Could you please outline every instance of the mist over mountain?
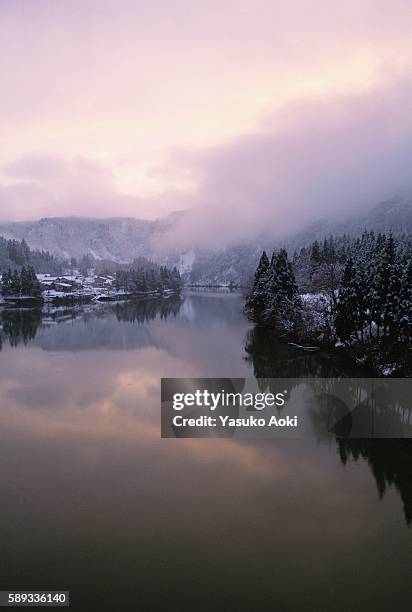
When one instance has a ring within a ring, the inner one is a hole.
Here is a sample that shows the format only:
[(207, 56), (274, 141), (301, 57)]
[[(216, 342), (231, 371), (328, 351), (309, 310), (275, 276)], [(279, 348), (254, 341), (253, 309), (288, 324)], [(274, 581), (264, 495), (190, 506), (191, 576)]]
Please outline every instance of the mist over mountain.
[(356, 214), (352, 214), (344, 219), (338, 221), (326, 218), (311, 224), (302, 231), (294, 235), (287, 240), (285, 244), (289, 249), (300, 248), (315, 240), (321, 240), (326, 236), (332, 235), (339, 236), (345, 234), (352, 236), (357, 236), (365, 229), (384, 233), (390, 231), (397, 235), (404, 233), (412, 233), (412, 197), (408, 198), (399, 196), (387, 200), (378, 204), (367, 212), (361, 211)]
[(47, 251), (63, 259), (78, 258), (88, 253), (98, 260), (105, 260), (121, 263), (129, 263), (137, 256), (144, 256), (169, 265), (176, 265), (188, 283), (203, 285), (224, 284), (242, 284), (248, 279), (255, 269), (258, 258), (263, 248), (270, 250), (284, 245), (291, 252), (315, 240), (320, 240), (329, 235), (359, 235), (365, 229), (381, 232), (392, 230), (395, 234), (412, 233), (412, 199), (398, 197), (383, 202), (366, 212), (351, 215), (344, 220), (338, 221), (326, 218), (307, 226), (305, 230), (285, 237), (281, 240), (270, 237), (270, 232), (265, 235), (224, 248), (199, 248), (194, 238), (190, 249), (177, 244), (166, 249), (160, 247), (162, 240), (189, 212), (178, 211), (156, 221), (131, 218), (117, 218), (99, 219), (75, 217), (45, 218), (38, 221), (0, 223), (0, 236), (10, 239), (25, 239), (30, 248)]
[(176, 212), (156, 221), (131, 218), (109, 218), (105, 219), (85, 218), (75, 216), (70, 217), (43, 218), (38, 221), (18, 222), (8, 222), (0, 224), (0, 236), (9, 239), (25, 240), (32, 249), (46, 250), (63, 259), (79, 258), (83, 255), (88, 254), (99, 260), (105, 259), (120, 263), (127, 263), (139, 256), (154, 256), (152, 248), (152, 242), (155, 237), (169, 230), (172, 224), (177, 222), (182, 213)]
[[(244, 284), (253, 274), (263, 249), (266, 249), (269, 253), (274, 249), (285, 247), (291, 256), (295, 250), (308, 245), (316, 240), (321, 241), (326, 237), (347, 235), (353, 237), (360, 236), (365, 229), (383, 233), (391, 231), (396, 235), (405, 234), (412, 234), (412, 199), (394, 198), (379, 204), (366, 213), (353, 214), (340, 221), (325, 218), (307, 226), (305, 230), (298, 233), (285, 236), (282, 240), (272, 238), (269, 231), (257, 240), (231, 247), (212, 251), (197, 249), (191, 250), (191, 263), (190, 270), (185, 272), (189, 282), (196, 284)], [(187, 252), (177, 263), (184, 275), (184, 266), (185, 258), (189, 259)]]

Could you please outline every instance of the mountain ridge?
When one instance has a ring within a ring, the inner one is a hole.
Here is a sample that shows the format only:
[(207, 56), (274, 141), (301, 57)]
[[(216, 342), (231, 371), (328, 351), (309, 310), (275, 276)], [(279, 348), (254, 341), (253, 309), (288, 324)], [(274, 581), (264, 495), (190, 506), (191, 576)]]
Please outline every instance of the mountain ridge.
[(185, 276), (187, 281), (193, 284), (238, 284), (252, 273), (262, 248), (270, 250), (283, 245), (291, 252), (317, 239), (321, 240), (328, 235), (359, 235), (365, 229), (384, 232), (388, 231), (412, 233), (412, 199), (402, 198), (392, 198), (365, 212), (340, 220), (324, 219), (311, 224), (301, 231), (282, 240), (272, 240), (266, 236), (217, 250), (198, 249), (194, 244), (192, 249), (179, 250), (178, 246), (173, 250), (160, 255), (154, 248), (153, 244), (161, 242), (162, 236), (176, 225), (187, 211), (175, 211), (164, 217), (153, 220), (148, 220), (131, 217), (116, 217), (100, 218), (73, 216), (67, 217), (45, 217), (37, 221), (25, 221), (0, 223), (0, 235), (8, 239), (26, 240), (30, 248), (47, 251), (63, 259), (80, 258), (86, 254), (92, 255), (95, 259), (113, 261), (117, 263), (130, 263), (135, 257), (143, 256), (168, 265), (176, 265)]

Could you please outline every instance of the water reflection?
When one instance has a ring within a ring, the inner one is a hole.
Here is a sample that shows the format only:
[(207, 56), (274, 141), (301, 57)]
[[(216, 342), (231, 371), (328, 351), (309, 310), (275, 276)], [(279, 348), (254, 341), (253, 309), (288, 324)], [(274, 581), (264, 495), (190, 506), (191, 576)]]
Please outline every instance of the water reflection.
[(405, 519), (408, 525), (412, 525), (412, 440), (393, 439), (389, 440), (352, 440), (338, 439), (338, 449), (342, 463), (346, 465), (352, 459), (357, 462), (360, 458), (366, 460), (373, 474), (381, 499), (390, 486), (394, 486), (402, 499)]
[(182, 303), (180, 297), (172, 297), (168, 299), (158, 300), (147, 300), (139, 302), (126, 302), (116, 304), (114, 311), (118, 321), (143, 324), (154, 319), (158, 316), (162, 319), (166, 319), (170, 316), (176, 316), (179, 312)]
[(21, 342), (25, 344), (34, 339), (36, 335), (38, 327), (40, 326), (42, 319), (41, 311), (37, 309), (16, 309), (3, 311), (1, 315), (2, 333), (0, 336), (0, 348), (3, 342), (3, 337), (7, 338), (11, 346), (16, 346)]
[[(398, 494), (390, 487), (380, 503), (363, 449), (357, 462), (347, 460), (344, 470), (333, 439), (319, 445), (315, 440), (246, 442), (228, 439), (160, 440), (160, 377), (250, 377), (254, 363), (244, 359), (245, 337), (251, 327), (242, 315), (242, 299), (233, 295), (186, 295), (180, 305), (170, 303), (163, 312), (146, 306), (147, 314), (110, 305), (80, 312), (43, 313), (35, 336), (12, 346), (8, 339), (17, 335), (1, 331), (4, 340), (0, 361), (0, 496), (2, 504), (0, 571), (4, 588), (71, 588), (74, 610), (214, 610), (323, 609), (402, 610), (412, 595), (409, 577), (412, 555)], [(411, 489), (387, 459), (384, 472), (387, 483), (393, 482), (405, 500)], [(254, 355), (267, 363), (266, 377), (276, 376), (280, 366), (273, 354)]]
[[(411, 415), (409, 387), (405, 384), (401, 390), (399, 403), (391, 406), (385, 393), (385, 384), (384, 380), (378, 391), (371, 395), (374, 399), (374, 407), (364, 403), (364, 390), (357, 384), (345, 385), (345, 391), (348, 396), (347, 401), (339, 403), (339, 399), (336, 395), (336, 377), (355, 377), (360, 375), (359, 370), (347, 365), (341, 366), (317, 353), (300, 352), (268, 335), (263, 328), (255, 327), (247, 332), (245, 349), (248, 361), (252, 364), (254, 376), (260, 379), (260, 387), (263, 392), (271, 387), (270, 378), (281, 378), (285, 376), (316, 379), (309, 383), (319, 399), (310, 412), (311, 421), (316, 438), (319, 443), (336, 443), (341, 463), (345, 466), (351, 458), (355, 461), (365, 459), (374, 477), (381, 499), (392, 485), (398, 492), (403, 502), (405, 520), (409, 526), (412, 522), (412, 439), (347, 439), (356, 426), (360, 432), (364, 429), (369, 431), (372, 416), (374, 429), (378, 430), (380, 418), (387, 433), (392, 427), (396, 432), (411, 426)], [(358, 407), (348, 416), (346, 405)], [(277, 390), (275, 385), (272, 391)]]
[[(0, 315), (1, 326), (0, 349), (6, 340), (11, 347), (17, 347), (20, 343), (27, 344), (33, 341), (46, 350), (81, 350), (103, 348), (131, 348), (152, 343), (143, 324), (156, 319), (165, 320), (170, 316), (176, 317), (180, 309), (182, 302), (179, 296), (161, 300), (144, 300), (137, 302), (127, 302), (112, 304), (106, 304), (59, 308), (3, 310)], [(115, 322), (122, 322), (136, 324), (134, 328), (121, 327)]]
[(245, 349), (247, 357), (253, 368), (254, 377), (261, 379), (280, 378), (287, 376), (293, 378), (334, 378), (344, 376), (354, 377), (362, 375), (359, 369), (348, 364), (338, 363), (329, 355), (325, 355), (322, 351), (310, 352), (300, 350), (278, 340), (267, 332), (263, 327), (257, 326), (248, 331), (245, 344)]

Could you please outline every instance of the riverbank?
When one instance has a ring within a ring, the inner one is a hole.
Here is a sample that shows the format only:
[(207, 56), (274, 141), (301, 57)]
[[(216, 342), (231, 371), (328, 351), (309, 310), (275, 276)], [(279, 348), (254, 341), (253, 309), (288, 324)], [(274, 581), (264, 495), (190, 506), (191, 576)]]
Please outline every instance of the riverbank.
[(68, 292), (44, 291), (40, 297), (32, 296), (7, 296), (0, 301), (0, 308), (40, 308), (44, 305), (63, 306), (84, 305), (96, 303), (130, 301), (139, 301), (149, 299), (163, 299), (180, 295), (181, 291), (171, 290), (165, 290), (161, 291), (152, 291), (133, 293), (120, 292), (102, 293)]
[(302, 353), (309, 357), (314, 354), (335, 364), (340, 364), (347, 369), (354, 369), (354, 376), (389, 377), (412, 377), (412, 348), (397, 343), (389, 342), (387, 338), (383, 340), (374, 339), (365, 343), (355, 342), (350, 344), (341, 342), (336, 336), (330, 316), (325, 307), (322, 312), (312, 309), (313, 303), (308, 305), (308, 300), (305, 300), (305, 308), (310, 310), (311, 326), (293, 327), (289, 330), (283, 325), (281, 333), (275, 321), (268, 319), (267, 315), (245, 308), (246, 316), (268, 335), (275, 340), (285, 343), (298, 353)]
[(43, 303), (43, 298), (36, 296), (7, 296), (0, 299), (0, 308), (32, 308), (41, 307)]

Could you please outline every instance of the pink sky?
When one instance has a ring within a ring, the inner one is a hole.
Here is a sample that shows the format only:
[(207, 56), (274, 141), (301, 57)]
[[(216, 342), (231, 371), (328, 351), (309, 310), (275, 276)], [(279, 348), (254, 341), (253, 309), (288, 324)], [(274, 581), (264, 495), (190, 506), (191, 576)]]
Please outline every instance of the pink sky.
[[(410, 164), (403, 137), (410, 131), (411, 89), (409, 83), (412, 53), (412, 3), (408, 0), (249, 0), (151, 0), (1, 0), (0, 5), (0, 83), (0, 220), (15, 220), (64, 215), (155, 217), (177, 208), (192, 207), (200, 212), (198, 223), (213, 222), (219, 209), (229, 214), (240, 211), (239, 224), (255, 223), (254, 210), (267, 214), (284, 209), (299, 211), (324, 210), (319, 204), (350, 181), (345, 196), (350, 206), (358, 206), (405, 186), (405, 173), (394, 171), (395, 163)], [(325, 193), (318, 189), (324, 163), (331, 181)], [(344, 148), (337, 152), (335, 166), (330, 158), (344, 135)], [(358, 147), (357, 134), (363, 125), (362, 145)], [(372, 168), (378, 168), (380, 181), (377, 186)], [(365, 181), (360, 177), (365, 157)], [(337, 207), (345, 205), (345, 198), (339, 197)], [(233, 188), (240, 175), (241, 189)]]

